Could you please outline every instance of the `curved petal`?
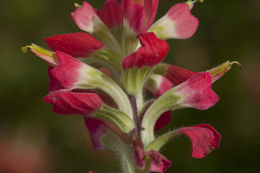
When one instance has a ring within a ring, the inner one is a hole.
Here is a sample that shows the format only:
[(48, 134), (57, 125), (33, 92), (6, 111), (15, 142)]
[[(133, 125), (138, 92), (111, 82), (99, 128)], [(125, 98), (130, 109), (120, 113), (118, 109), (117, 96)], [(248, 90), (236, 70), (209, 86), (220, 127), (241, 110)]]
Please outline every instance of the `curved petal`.
[(69, 89), (73, 88), (75, 84), (80, 76), (80, 70), (84, 65), (83, 63), (68, 55), (62, 52), (58, 51), (56, 53), (59, 63), (57, 67), (51, 68), (49, 69), (50, 83), (50, 89), (52, 90), (56, 88), (57, 86), (57, 90), (59, 88)]
[(176, 66), (172, 65), (168, 65), (168, 68), (165, 74), (165, 77), (175, 86), (185, 81), (190, 78), (190, 77), (196, 73), (197, 72), (193, 72)]
[(75, 11), (71, 13), (71, 16), (72, 18), (79, 28), (87, 32), (92, 33), (94, 32), (94, 20), (96, 17), (97, 16), (94, 9), (93, 8), (89, 3), (85, 2), (83, 2), (83, 5), (75, 10)]
[(93, 53), (94, 52), (101, 49), (104, 45), (100, 42), (90, 35), (86, 33), (72, 33), (70, 34), (65, 34), (57, 35), (50, 37), (46, 38), (45, 41), (47, 43), (51, 50), (55, 51), (59, 50), (71, 55), (71, 56), (78, 57), (87, 57)]
[(123, 0), (122, 3), (122, 4), (124, 11), (124, 16), (129, 26), (137, 33), (142, 33), (147, 31), (147, 30), (150, 26), (152, 24), (157, 12), (158, 2), (158, 0), (136, 0), (138, 1), (132, 0)]
[(165, 57), (167, 54), (169, 50), (169, 45), (164, 41), (156, 37), (154, 33), (147, 33), (143, 34), (140, 34), (138, 37), (141, 43), (141, 47), (134, 53), (130, 55), (123, 59), (122, 64), (123, 68), (125, 69), (129, 69), (135, 67), (136, 67), (140, 68), (145, 66), (152, 67), (157, 64), (161, 62)]
[(158, 37), (165, 39), (173, 38), (180, 39), (186, 39), (191, 37), (196, 31), (198, 27), (199, 22), (198, 19), (191, 14), (189, 6), (187, 3), (179, 3), (175, 5), (167, 12), (167, 14), (160, 19), (155, 23), (152, 25), (150, 31), (152, 31), (156, 33)]
[(106, 27), (112, 28), (117, 26), (121, 24), (122, 24), (123, 20), (123, 16), (121, 7), (119, 2), (117, 1), (119, 0), (106, 0), (106, 2), (103, 9), (101, 10), (96, 10), (97, 15), (98, 15), (103, 22), (108, 26)]
[(206, 72), (201, 72), (195, 74), (187, 80), (181, 84), (175, 87), (174, 88), (175, 92), (181, 96), (180, 104), (183, 104), (183, 106), (192, 107), (201, 110), (205, 110), (215, 105), (219, 99), (219, 98), (216, 93), (212, 90), (212, 78), (210, 73)]
[(206, 124), (200, 124), (202, 125), (198, 125), (190, 127), (186, 127), (178, 129), (178, 131), (179, 133), (187, 135), (190, 139), (192, 143), (191, 151), (192, 157), (199, 159), (204, 157), (210, 153), (213, 149), (215, 149), (219, 148), (219, 143), (221, 139), (221, 135), (210, 125)]
[(90, 114), (101, 108), (104, 103), (103, 102), (97, 94), (91, 93), (82, 93), (67, 91), (53, 91), (55, 92), (51, 92), (46, 96), (44, 97), (44, 101), (45, 101), (53, 105), (53, 111), (60, 114), (77, 114), (85, 116)]

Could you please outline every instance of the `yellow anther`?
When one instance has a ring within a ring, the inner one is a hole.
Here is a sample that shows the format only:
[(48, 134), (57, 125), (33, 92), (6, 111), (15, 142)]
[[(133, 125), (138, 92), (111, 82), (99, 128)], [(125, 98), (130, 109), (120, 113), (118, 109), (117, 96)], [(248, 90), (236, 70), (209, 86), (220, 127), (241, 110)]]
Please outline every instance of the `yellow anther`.
[(74, 5), (76, 8), (80, 8), (82, 6), (80, 4), (76, 3), (74, 3)]

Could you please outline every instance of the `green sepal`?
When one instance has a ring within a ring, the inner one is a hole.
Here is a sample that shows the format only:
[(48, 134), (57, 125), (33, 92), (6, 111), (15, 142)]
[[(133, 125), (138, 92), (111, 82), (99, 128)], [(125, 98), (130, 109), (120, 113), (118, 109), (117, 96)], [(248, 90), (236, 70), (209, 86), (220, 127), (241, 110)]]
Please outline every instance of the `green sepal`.
[(122, 84), (129, 95), (137, 95), (141, 90), (145, 81), (151, 70), (151, 68), (149, 67), (144, 67), (140, 68), (134, 67), (133, 68), (124, 70), (122, 77)]
[(123, 56), (121, 54), (114, 50), (106, 48), (102, 48), (102, 49), (95, 52), (90, 56), (96, 59), (105, 63), (107, 63), (114, 67), (116, 70), (120, 71), (121, 69), (121, 63)]
[(142, 126), (140, 126), (144, 129), (141, 132), (141, 137), (145, 147), (151, 142), (154, 140), (154, 127), (156, 122), (162, 113), (169, 110), (175, 110), (181, 107), (179, 104), (180, 99), (181, 101), (181, 96), (177, 95), (174, 94), (175, 88), (172, 88), (166, 92), (151, 104), (151, 105), (147, 110), (143, 117), (142, 124)]
[(96, 118), (99, 118), (110, 122), (115, 125), (122, 131), (125, 133), (128, 133), (134, 129), (135, 125), (133, 121), (129, 116), (122, 112), (109, 106), (105, 105), (104, 105), (92, 115), (90, 115)]
[(128, 97), (118, 84), (106, 75), (100, 71), (86, 64), (87, 68), (85, 68), (80, 72), (83, 74), (79, 75), (83, 77), (83, 78), (79, 80), (79, 81), (76, 85), (75, 89), (99, 89), (104, 92), (108, 95), (114, 100), (117, 105), (119, 110), (125, 113), (132, 119), (133, 117), (132, 108), (130, 103)]
[(172, 130), (174, 131), (171, 131), (160, 136), (155, 139), (150, 143), (146, 146), (145, 150), (148, 150), (146, 151), (151, 150), (160, 151), (161, 148), (170, 141), (180, 136), (180, 135), (176, 130)]

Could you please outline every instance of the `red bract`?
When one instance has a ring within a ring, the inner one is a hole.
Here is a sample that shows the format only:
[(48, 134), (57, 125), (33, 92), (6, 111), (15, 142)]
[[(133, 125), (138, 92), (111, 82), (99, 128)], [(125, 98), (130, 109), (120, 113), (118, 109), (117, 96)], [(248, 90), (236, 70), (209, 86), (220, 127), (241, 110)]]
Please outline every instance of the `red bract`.
[(151, 25), (155, 17), (157, 10), (158, 4), (158, 0), (136, 0), (138, 1), (132, 0), (122, 0), (122, 4), (124, 12), (124, 16), (128, 24), (135, 32), (139, 33), (146, 32), (147, 30)]
[(192, 107), (201, 110), (205, 110), (215, 105), (219, 98), (216, 94), (212, 89), (212, 78), (209, 72), (202, 72), (201, 73), (197, 73), (195, 74), (190, 78), (181, 84), (177, 86), (176, 87), (176, 91), (183, 97), (181, 102), (188, 107)]
[(116, 0), (106, 0), (106, 2), (103, 9), (101, 10), (96, 10), (97, 15), (98, 15), (103, 22), (110, 28), (112, 28), (118, 26), (123, 23), (123, 18), (122, 9), (120, 3)]
[(191, 151), (192, 157), (199, 159), (204, 157), (208, 154), (214, 149), (216, 149), (219, 147), (219, 143), (221, 139), (221, 135), (210, 125), (206, 124), (202, 124), (198, 125), (190, 127), (186, 127), (178, 129), (178, 131), (180, 134), (184, 134), (188, 136), (190, 139), (192, 143)]
[(64, 114), (77, 114), (81, 115), (86, 116), (92, 113), (101, 108), (101, 107), (104, 103), (103, 102), (97, 94), (91, 93), (80, 93), (68, 91), (64, 91), (60, 90), (58, 91), (50, 92), (49, 95), (48, 95), (44, 97), (44, 101), (45, 101), (53, 105), (53, 111), (57, 113)]
[(50, 89), (58, 88), (60, 88), (56, 86), (62, 86), (62, 88), (68, 89), (72, 89), (75, 85), (75, 83), (79, 80), (80, 76), (80, 69), (85, 67), (83, 63), (68, 55), (62, 52), (58, 51), (56, 53), (59, 63), (56, 67), (54, 67), (49, 70), (50, 82)]
[(174, 6), (168, 11), (167, 16), (172, 22), (172, 26), (167, 26), (169, 27), (173, 27), (175, 28), (175, 32), (171, 33), (171, 37), (176, 38), (180, 38), (184, 39), (189, 38), (196, 32), (199, 22), (197, 18), (193, 16), (190, 12), (190, 8), (189, 8), (188, 4), (184, 3), (179, 3)]
[(70, 34), (66, 34), (58, 35), (46, 38), (45, 40), (51, 50), (56, 51), (58, 50), (71, 55), (75, 57), (87, 57), (89, 56), (94, 52), (101, 49), (103, 46), (103, 44), (90, 35), (86, 33), (74, 33)]
[(124, 59), (123, 59), (122, 63), (123, 69), (127, 69), (135, 67), (141, 68), (146, 66), (151, 67), (159, 63), (164, 59), (168, 52), (169, 48), (167, 42), (157, 38), (154, 33), (147, 33), (143, 34), (140, 34), (138, 38), (139, 38), (141, 45), (141, 46), (135, 53), (131, 54)]

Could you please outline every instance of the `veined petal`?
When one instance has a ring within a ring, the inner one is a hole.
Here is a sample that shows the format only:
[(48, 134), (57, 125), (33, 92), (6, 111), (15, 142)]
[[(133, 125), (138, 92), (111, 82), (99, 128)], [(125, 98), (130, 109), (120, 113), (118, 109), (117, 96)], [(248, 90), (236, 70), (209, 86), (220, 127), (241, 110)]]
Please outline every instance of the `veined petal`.
[(75, 57), (87, 57), (91, 55), (94, 52), (101, 49), (104, 45), (99, 41), (90, 35), (86, 33), (72, 33), (70, 34), (63, 34), (50, 37), (46, 38), (45, 40), (51, 50), (55, 51), (60, 50), (58, 51), (62, 51)]
[(83, 2), (83, 5), (75, 10), (75, 11), (71, 13), (72, 18), (79, 28), (87, 32), (92, 33), (94, 32), (94, 21), (97, 16), (94, 9), (93, 8), (89, 3), (85, 2)]
[(187, 135), (190, 139), (192, 143), (191, 151), (192, 157), (199, 159), (204, 157), (210, 153), (213, 149), (215, 149), (219, 148), (219, 143), (221, 139), (221, 135), (210, 125), (206, 124), (203, 124), (194, 126), (190, 127), (187, 127), (181, 128), (177, 130), (180, 134), (183, 134)]
[(131, 35), (131, 34), (133, 31), (138, 34), (139, 32), (140, 34), (143, 30), (145, 22), (145, 12), (144, 7), (140, 4), (134, 2), (134, 0), (122, 0), (122, 4), (124, 13), (124, 17), (125, 19), (124, 24), (127, 31), (126, 32)]
[(199, 23), (198, 19), (191, 14), (189, 6), (187, 3), (179, 3), (175, 5), (167, 12), (168, 13), (152, 25), (149, 31), (154, 32), (155, 32), (158, 37), (164, 39), (174, 38), (177, 39), (186, 39), (191, 37), (196, 31)]
[(167, 42), (157, 38), (154, 33), (147, 33), (143, 34), (140, 34), (139, 37), (141, 43), (141, 47), (134, 53), (130, 54), (130, 55), (123, 59), (122, 64), (124, 71), (122, 78), (122, 82), (127, 92), (131, 95), (136, 95), (140, 90), (146, 78), (152, 69), (152, 67), (161, 62), (167, 54), (169, 49)]
[(128, 25), (137, 33), (139, 33), (146, 32), (153, 22), (154, 19), (156, 15), (158, 4), (158, 0), (122, 0), (122, 4), (124, 11), (124, 16)]
[(106, 0), (106, 2), (103, 9), (101, 10), (96, 10), (97, 14), (100, 18), (106, 25), (107, 27), (112, 28), (118, 26), (123, 23), (123, 18), (122, 9), (118, 0)]
[(103, 102), (97, 94), (91, 93), (82, 93), (66, 91), (53, 91), (55, 92), (50, 92), (49, 95), (48, 95), (44, 97), (44, 101), (45, 101), (53, 105), (53, 111), (60, 114), (77, 114), (81, 115), (86, 116), (92, 113), (101, 108), (104, 103)]
[(131, 68), (136, 67), (140, 68), (144, 66), (152, 67), (157, 64), (161, 62), (165, 57), (167, 54), (169, 50), (169, 45), (164, 41), (156, 37), (154, 33), (146, 33), (144, 34), (140, 34), (138, 37), (140, 41), (141, 45), (141, 47), (134, 53), (128, 56), (124, 59), (123, 60), (122, 65), (124, 69), (128, 69)]
[(142, 127), (146, 129), (141, 132), (143, 142), (144, 142), (145, 146), (149, 144), (150, 142), (154, 140), (154, 136), (153, 131), (155, 123), (158, 119), (160, 115), (164, 112), (168, 110), (174, 110), (182, 108), (193, 108), (201, 110), (205, 110), (215, 105), (219, 99), (215, 92), (212, 89), (212, 78), (210, 73), (206, 72), (200, 72), (202, 73), (197, 73), (184, 82), (171, 89), (166, 92), (155, 101), (148, 109), (144, 115), (142, 123)]

